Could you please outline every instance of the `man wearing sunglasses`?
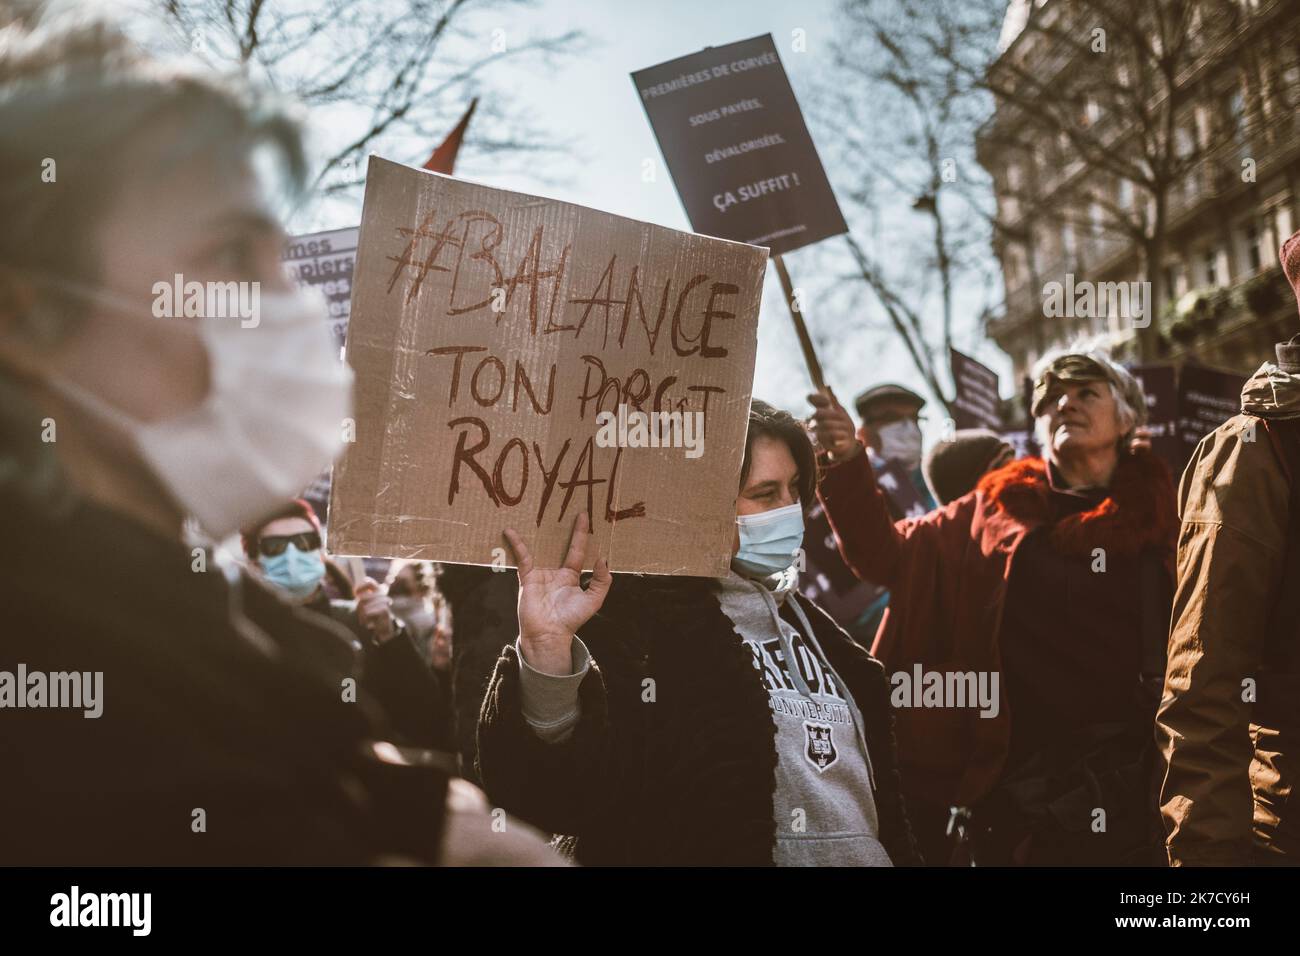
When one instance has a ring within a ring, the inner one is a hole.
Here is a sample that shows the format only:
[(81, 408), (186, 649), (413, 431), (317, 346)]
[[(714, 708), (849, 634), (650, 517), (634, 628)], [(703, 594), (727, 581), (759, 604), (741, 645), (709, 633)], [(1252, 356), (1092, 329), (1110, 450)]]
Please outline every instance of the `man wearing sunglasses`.
[(390, 612), (391, 600), (369, 577), (355, 588), (345, 573), (324, 554), (320, 521), (310, 503), (296, 498), (261, 524), (242, 533), (241, 538), (246, 555), (266, 581), (282, 592), (290, 601), (347, 627), (352, 634), (351, 660), (342, 662), (361, 678), (366, 690), (381, 702), (407, 743), (446, 750), (452, 747), (449, 710), (435, 678), (420, 655), (413, 634)]

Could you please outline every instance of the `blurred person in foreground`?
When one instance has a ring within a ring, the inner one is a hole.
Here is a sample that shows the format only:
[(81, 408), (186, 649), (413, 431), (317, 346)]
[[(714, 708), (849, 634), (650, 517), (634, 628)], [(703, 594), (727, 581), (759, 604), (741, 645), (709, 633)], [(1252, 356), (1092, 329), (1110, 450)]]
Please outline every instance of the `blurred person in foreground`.
[[(381, 703), (405, 743), (449, 751), (454, 748), (449, 702), (416, 645), (422, 637), (391, 613), (392, 599), (369, 577), (356, 587), (325, 553), (321, 525), (310, 503), (297, 498), (273, 513), (268, 519), (241, 532), (241, 542), (247, 557), (265, 581), (282, 592), (288, 601), (343, 625), (353, 634), (348, 657), (340, 659), (339, 666), (359, 676), (363, 687)], [(325, 585), (332, 570), (339, 597), (331, 599)], [(330, 647), (339, 651), (345, 646), (330, 641)]]
[[(0, 763), (12, 784), (0, 789), (0, 844), (7, 864), (334, 864), (380, 862), (554, 862), (557, 858), (523, 825), (493, 834), (483, 795), (452, 777), (431, 752), (394, 746), (389, 720), (370, 695), (350, 693), (351, 675), (320, 648), (348, 634), (183, 540), (187, 514), (215, 541), (270, 512), (308, 483), (340, 448), (342, 419), (351, 413), (351, 378), (328, 334), (322, 303), (297, 293), (280, 266), (283, 234), (275, 207), (305, 182), (300, 132), (291, 117), (242, 83), (163, 64), (141, 54), (113, 27), (74, 16), (0, 28), (0, 337), (0, 510), (5, 516), (3, 627), (0, 631), (0, 670), (29, 675), (22, 709), (0, 693)], [(258, 283), (261, 310), (235, 318), (160, 310), (159, 292), (178, 274), (187, 282)], [(103, 557), (74, 600), (43, 569), (82, 562), (88, 554)], [(98, 714), (75, 706), (96, 685)]]
[[(1300, 754), (1300, 337), (1276, 345), (1276, 362), (1265, 362), (1246, 383), (1241, 393), (1241, 412), (1202, 439), (1184, 473), (1178, 494), (1182, 525), (1167, 674), (1157, 730), (1167, 767), (1161, 799), (1170, 865), (1295, 865), (1300, 863), (1300, 806), (1293, 805), (1300, 776), (1295, 767)], [(1300, 236), (1297, 232), (1280, 249), (1284, 273), (1300, 298)]]
[(804, 427), (790, 415), (754, 399), (737, 491), (732, 570), (720, 579), (621, 574), (612, 588), (608, 569), (599, 561), (588, 591), (578, 588), (586, 536), (577, 536), (562, 569), (536, 569), (524, 542), (507, 531), (519, 568), (519, 639), (501, 654), (483, 703), (478, 732), (479, 774), (491, 799), (540, 827), (565, 835), (579, 862), (608, 865), (909, 865), (919, 862), (899, 789), (888, 688), (883, 669), (818, 607), (797, 593), (796, 553), (802, 544), (804, 510), (814, 495), (816, 460)]
[(905, 793), (927, 862), (1054, 865), (1155, 864), (1160, 858), (1155, 796), (1157, 764), (1151, 727), (1158, 699), (1172, 594), (1172, 562), (1177, 525), (1172, 482), (1165, 465), (1132, 442), (1146, 405), (1136, 380), (1100, 352), (1071, 352), (1045, 357), (1036, 372), (1032, 408), (1045, 457), (1014, 461), (980, 478), (976, 489), (921, 518), (892, 521), (848, 416), (831, 395), (811, 395), (817, 436), (830, 461), (818, 490), (846, 563), (862, 578), (887, 583), (894, 595), (872, 649), (891, 673)]

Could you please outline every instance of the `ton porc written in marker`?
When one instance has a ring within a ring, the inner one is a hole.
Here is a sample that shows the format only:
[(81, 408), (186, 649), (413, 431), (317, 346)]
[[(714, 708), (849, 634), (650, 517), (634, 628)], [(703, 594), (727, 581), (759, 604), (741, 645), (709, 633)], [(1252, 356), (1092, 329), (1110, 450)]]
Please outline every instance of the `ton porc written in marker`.
[[(502, 529), (518, 528), (539, 562), (561, 563), (574, 517), (585, 510), (594, 528), (585, 567), (604, 555), (613, 570), (713, 576), (726, 573), (734, 531), (734, 504), (753, 379), (758, 311), (767, 253), (761, 248), (679, 232), (573, 205), (466, 182), (372, 158), (368, 175), (346, 353), (357, 375), (355, 438), (335, 468), (330, 515), (333, 552), (486, 564), (509, 561)], [(682, 430), (689, 454), (669, 441), (622, 441), (635, 427), (601, 427), (601, 422), (659, 421), (654, 413), (690, 415), (702, 432)]]

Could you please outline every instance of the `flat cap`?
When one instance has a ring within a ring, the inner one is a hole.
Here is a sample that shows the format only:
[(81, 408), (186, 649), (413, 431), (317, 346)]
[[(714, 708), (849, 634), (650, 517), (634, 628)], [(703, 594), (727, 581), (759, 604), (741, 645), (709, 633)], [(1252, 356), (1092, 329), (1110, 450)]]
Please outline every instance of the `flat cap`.
[(855, 406), (860, 417), (864, 419), (868, 418), (867, 410), (875, 403), (885, 400), (903, 401), (915, 406), (918, 410), (926, 404), (925, 400), (917, 393), (900, 385), (894, 384), (881, 384), (870, 388), (858, 395), (855, 400)]

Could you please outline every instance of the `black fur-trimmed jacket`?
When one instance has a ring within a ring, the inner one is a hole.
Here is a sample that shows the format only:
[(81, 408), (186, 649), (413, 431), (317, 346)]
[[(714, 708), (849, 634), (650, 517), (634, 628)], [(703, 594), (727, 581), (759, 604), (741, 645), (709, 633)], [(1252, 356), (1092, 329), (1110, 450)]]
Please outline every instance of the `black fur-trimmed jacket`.
[[(772, 865), (775, 840), (776, 725), (750, 650), (722, 611), (712, 579), (618, 575), (602, 611), (578, 632), (592, 656), (592, 667), (579, 689), (581, 716), (571, 736), (559, 743), (545, 743), (534, 734), (522, 715), (518, 653), (512, 645), (500, 655), (483, 703), (478, 724), (478, 768), (484, 787), (495, 804), (551, 832), (570, 836), (577, 861), (590, 865)], [(879, 837), (895, 866), (920, 863), (900, 792), (888, 682), (883, 667), (812, 603), (799, 597), (831, 666), (852, 694), (866, 722), (865, 735), (876, 774)]]

